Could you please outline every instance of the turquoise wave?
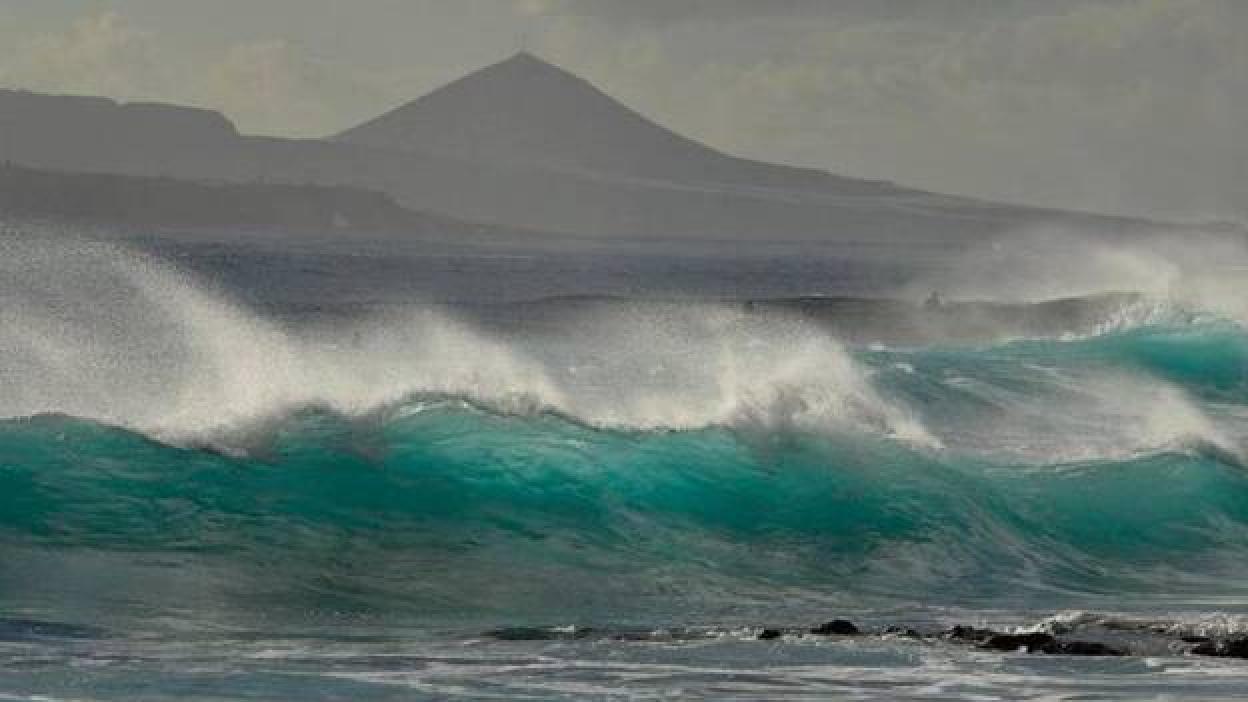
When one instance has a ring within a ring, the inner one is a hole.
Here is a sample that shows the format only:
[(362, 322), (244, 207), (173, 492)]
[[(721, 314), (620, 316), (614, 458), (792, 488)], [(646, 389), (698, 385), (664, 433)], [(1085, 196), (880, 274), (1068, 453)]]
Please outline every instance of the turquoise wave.
[[(1062, 597), (1186, 592), (1225, 596), (1242, 593), (1248, 553), (1248, 473), (1224, 454), (1196, 445), (1115, 459), (1051, 465), (1008, 463), (951, 450), (930, 450), (861, 434), (718, 428), (690, 431), (626, 432), (597, 429), (554, 414), (502, 415), (455, 398), (420, 397), (360, 419), (311, 408), (273, 422), (247, 441), (246, 451), (170, 446), (123, 429), (57, 415), (0, 421), (0, 550), (8, 563), (107, 557), (107, 570), (160, 578), (161, 563), (223, 580), (234, 604), (417, 612), (618, 610), (633, 603), (653, 616), (656, 600), (683, 612), (736, 607), (783, 593), (790, 599), (828, 596), (955, 605), (1060, 601)], [(1127, 336), (1062, 346), (1066, 354), (1136, 360), (1179, 377), (1190, 367), (1174, 349), (1182, 337)], [(18, 597), (37, 584), (0, 576), (0, 597)], [(1216, 370), (1189, 380), (1221, 392), (1233, 385)], [(1238, 345), (1214, 335), (1206, 353), (1229, 355)], [(1041, 352), (1034, 343), (991, 351), (1019, 357)], [(921, 363), (931, 363), (966, 351), (931, 351)]]
[(1075, 342), (1036, 341), (1017, 344), (1016, 351), (1021, 358), (1053, 357), (1066, 362), (1099, 362), (1109, 367), (1137, 370), (1181, 384), (1189, 389), (1207, 396), (1238, 400), (1248, 397), (1248, 336), (1238, 324), (1221, 321), (1209, 321), (1204, 323), (1176, 326), (1146, 326), (1088, 338)]
[[(122, 601), (135, 586), (145, 589), (144, 606), (239, 612), (320, 611), (462, 616), (472, 612), (522, 613), (579, 612), (620, 622), (621, 612), (725, 618), (725, 613), (830, 599), (842, 606), (927, 605), (1052, 609), (1092, 598), (1243, 598), (1248, 589), (1248, 476), (1240, 450), (1248, 391), (1248, 335), (1235, 323), (1201, 322), (1132, 328), (1074, 340), (1037, 339), (982, 346), (852, 349), (836, 375), (819, 375), (819, 345), (796, 373), (779, 373), (762, 388), (767, 403), (700, 428), (613, 429), (530, 402), (499, 407), (481, 396), (425, 394), (353, 415), (314, 405), (253, 420), (224, 434), (163, 442), (131, 429), (58, 414), (0, 420), (0, 600), (74, 607), (96, 595)], [(910, 442), (867, 420), (823, 425), (783, 421), (817, 399), (834, 418), (840, 380), (870, 385), (846, 400), (890, 408), (889, 421), (910, 414), (936, 441)], [(807, 376), (821, 383), (818, 395), (801, 394)], [(676, 389), (655, 396), (693, 403)], [(764, 362), (736, 366), (767, 370)]]

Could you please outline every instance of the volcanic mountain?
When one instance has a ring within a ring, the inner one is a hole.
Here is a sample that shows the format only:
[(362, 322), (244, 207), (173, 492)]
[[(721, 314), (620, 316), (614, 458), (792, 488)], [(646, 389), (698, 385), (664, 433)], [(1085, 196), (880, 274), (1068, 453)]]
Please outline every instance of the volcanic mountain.
[[(0, 160), (38, 169), (255, 185), (311, 185), (380, 191), (407, 209), (482, 225), (491, 232), (518, 230), (608, 241), (732, 242), (740, 245), (785, 242), (949, 247), (1042, 224), (1070, 225), (1083, 231), (1139, 231), (1148, 222), (996, 203), (909, 189), (888, 183), (753, 161), (726, 154), (659, 126), (581, 78), (525, 52), (468, 75), (366, 123), (326, 139), (283, 139), (243, 135), (219, 113), (170, 105), (124, 104), (103, 98), (51, 96), (0, 90)], [(221, 195), (221, 190), (180, 189), (183, 194)]]
[[(520, 53), (506, 60), (484, 68), (333, 138), (338, 142), (437, 154), (463, 160), (560, 170), (589, 175), (677, 181), (701, 181), (763, 186), (817, 186), (829, 176), (817, 171), (772, 165), (730, 156), (654, 123), (576, 75), (528, 53)], [(856, 180), (857, 184), (875, 189), (878, 184)]]

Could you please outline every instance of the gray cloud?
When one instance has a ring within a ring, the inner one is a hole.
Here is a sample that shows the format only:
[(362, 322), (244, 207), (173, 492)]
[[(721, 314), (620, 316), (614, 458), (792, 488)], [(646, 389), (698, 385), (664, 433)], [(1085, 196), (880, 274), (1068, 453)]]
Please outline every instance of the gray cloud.
[(903, 12), (849, 22), (839, 18), (756, 13), (734, 22), (678, 23), (630, 31), (613, 19), (581, 14), (552, 19), (543, 38), (547, 52), (577, 67), (671, 125), (734, 151), (972, 194), (1050, 205), (1180, 216), (1245, 212), (1247, 148), (1240, 138), (1248, 84), (1248, 44), (1240, 37), (1248, 5), (1220, 0), (1141, 0), (1045, 6), (1046, 12), (1020, 15), (1018, 6), (956, 22), (935, 22)]
[(99, 92), (139, 97), (163, 92), (164, 84), (160, 62), (155, 55), (149, 34), (131, 25), (114, 12), (76, 18), (63, 32), (34, 34), (15, 40), (13, 56), (0, 67), (0, 79), (9, 84), (37, 89), (52, 89), (69, 92)]
[[(78, 17), (62, 30), (34, 34), (13, 43), (12, 53), (0, 63), (0, 85), (57, 93), (99, 94), (125, 100), (159, 100), (219, 109), (231, 116), (246, 133), (321, 136), (392, 106), (403, 80), (322, 57), (286, 39), (262, 39), (215, 47), (199, 52), (184, 52), (170, 46), (166, 36), (115, 12)], [(436, 83), (436, 79), (425, 80), (424, 90)], [(399, 84), (387, 90), (390, 79)]]
[[(837, 18), (847, 20), (891, 19), (907, 18), (941, 22), (957, 22), (984, 15), (1002, 16), (1035, 11), (1038, 5), (1032, 0), (694, 0), (517, 0), (517, 6), (522, 12), (533, 15), (592, 17), (615, 22), (661, 24), (689, 21), (701, 23), (772, 17)], [(1057, 11), (1087, 0), (1047, 0), (1045, 11)]]

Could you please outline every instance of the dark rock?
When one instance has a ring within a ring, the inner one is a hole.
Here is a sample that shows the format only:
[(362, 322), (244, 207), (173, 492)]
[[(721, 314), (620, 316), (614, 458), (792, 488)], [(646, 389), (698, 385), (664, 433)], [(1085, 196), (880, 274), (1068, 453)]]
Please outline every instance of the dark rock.
[(771, 640), (780, 638), (784, 635), (782, 630), (771, 628), (765, 628), (758, 636), (758, 640)]
[(1210, 656), (1217, 656), (1221, 655), (1219, 645), (1212, 641), (1206, 641), (1190, 649), (1190, 653), (1195, 655)]
[(1215, 642), (1208, 642), (1202, 643), (1190, 649), (1190, 653), (1196, 655), (1248, 659), (1248, 637), (1241, 637)]
[(922, 635), (917, 631), (913, 629), (896, 626), (890, 626), (885, 629), (884, 634), (889, 635), (907, 638), (922, 638)]
[(979, 645), (984, 648), (1002, 651), (1015, 651), (1024, 650), (1029, 653), (1041, 652), (1046, 653), (1059, 653), (1059, 646), (1055, 638), (1047, 633), (1034, 632), (1023, 634), (997, 634), (990, 637)]
[(1248, 636), (1235, 639), (1231, 639), (1223, 642), (1222, 649), (1222, 655), (1226, 657), (1243, 658), (1248, 659)]
[(1208, 636), (1191, 635), (1179, 637), (1185, 643), (1199, 644), (1204, 643), (1209, 643), (1213, 640)]
[(850, 621), (841, 619), (835, 619), (827, 622), (817, 627), (811, 629), (810, 633), (818, 635), (856, 635), (860, 633), (859, 629)]
[(999, 633), (989, 629), (984, 629), (961, 625), (957, 625), (945, 632), (944, 637), (948, 639), (981, 642), (995, 636)]
[(1066, 655), (1093, 656), (1123, 656), (1128, 655), (1127, 651), (1112, 647), (1104, 643), (1083, 641), (1069, 641), (1058, 644), (1057, 652)]
[(1021, 651), (1037, 653), (1091, 656), (1118, 656), (1127, 655), (1126, 651), (1099, 642), (1079, 641), (1070, 641), (1060, 642), (1051, 634), (1040, 632), (1017, 634), (998, 633), (992, 630), (965, 626), (956, 626), (942, 634), (946, 639), (976, 642), (981, 648), (1008, 652)]

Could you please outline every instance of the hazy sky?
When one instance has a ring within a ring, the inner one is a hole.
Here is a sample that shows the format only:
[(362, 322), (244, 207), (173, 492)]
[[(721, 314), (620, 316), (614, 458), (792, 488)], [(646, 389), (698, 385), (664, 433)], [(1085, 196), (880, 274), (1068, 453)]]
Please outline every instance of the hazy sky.
[(333, 133), (525, 47), (578, 73), (667, 126), (733, 153), (948, 191), (1038, 204), (1181, 217), (1248, 217), (1248, 1), (1232, 0), (347, 0), (0, 0), (0, 86), (163, 100), (221, 108), (247, 132), (302, 136)]

